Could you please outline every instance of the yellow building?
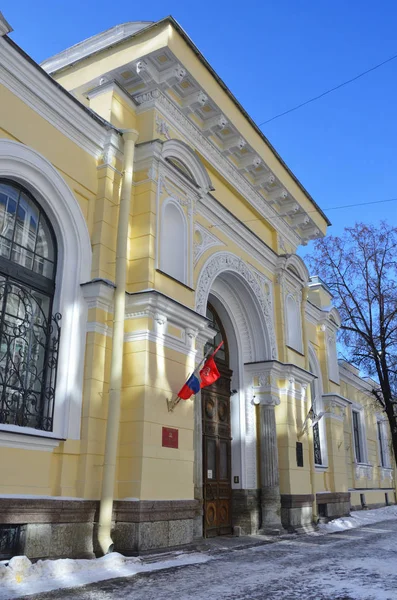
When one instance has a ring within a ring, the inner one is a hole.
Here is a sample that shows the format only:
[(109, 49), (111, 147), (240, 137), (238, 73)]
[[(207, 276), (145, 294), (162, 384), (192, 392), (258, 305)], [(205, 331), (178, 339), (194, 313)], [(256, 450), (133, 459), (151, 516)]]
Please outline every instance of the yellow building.
[[(298, 246), (326, 234), (329, 221), (179, 25), (170, 17), (156, 23), (134, 22), (111, 28), (37, 65), (9, 38), (10, 25), (0, 17), (0, 553), (22, 552), (33, 558), (49, 556), (90, 556), (111, 546), (124, 553), (185, 544), (203, 536), (306, 529), (318, 520), (348, 513), (351, 506), (394, 504), (395, 483), (386, 425), (371, 403), (371, 382), (361, 379), (354, 367), (337, 362), (336, 335), (340, 322), (325, 284), (310, 275), (296, 252)], [(216, 383), (170, 410), (175, 396), (197, 364), (222, 339), (226, 342), (215, 358), (222, 377)], [(306, 419), (313, 402), (318, 422)]]

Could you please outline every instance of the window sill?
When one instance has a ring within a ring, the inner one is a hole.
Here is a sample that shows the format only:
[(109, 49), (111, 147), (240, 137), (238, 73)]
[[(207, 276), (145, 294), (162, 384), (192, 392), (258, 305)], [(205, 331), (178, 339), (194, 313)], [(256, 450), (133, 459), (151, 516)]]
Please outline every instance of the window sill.
[(315, 471), (318, 472), (323, 472), (327, 470), (328, 469), (328, 465), (315, 465)]
[(62, 439), (58, 438), (52, 433), (37, 430), (32, 428), (7, 425), (0, 425), (0, 447), (16, 448), (20, 449), (44, 451), (50, 452), (54, 449), (58, 447)]

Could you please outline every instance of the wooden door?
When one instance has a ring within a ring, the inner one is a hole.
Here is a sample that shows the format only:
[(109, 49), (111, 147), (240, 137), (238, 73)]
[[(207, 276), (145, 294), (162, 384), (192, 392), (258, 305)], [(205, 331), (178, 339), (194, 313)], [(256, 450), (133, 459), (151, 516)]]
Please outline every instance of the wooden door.
[(221, 535), (226, 535), (232, 533), (231, 508), (231, 438), (230, 415), (230, 386), (232, 371), (222, 364), (217, 364), (221, 375), (220, 379), (209, 387), (202, 390), (203, 455), (203, 488), (204, 510), (204, 537), (210, 537)]

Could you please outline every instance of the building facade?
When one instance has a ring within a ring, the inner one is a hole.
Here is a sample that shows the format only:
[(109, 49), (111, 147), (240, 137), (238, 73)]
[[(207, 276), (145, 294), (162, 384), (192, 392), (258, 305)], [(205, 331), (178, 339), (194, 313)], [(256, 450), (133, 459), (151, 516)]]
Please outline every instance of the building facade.
[[(351, 507), (382, 505), (396, 501), (394, 470), (385, 422), (371, 399), (371, 385), (349, 364), (337, 364), (336, 337), (340, 321), (325, 283), (310, 275), (295, 250), (302, 244), (325, 235), (329, 221), (178, 24), (171, 17), (155, 23), (132, 22), (109, 29), (38, 65), (9, 38), (10, 25), (0, 16), (0, 459), (0, 554), (19, 552), (32, 557), (91, 556), (100, 551), (98, 533), (105, 478), (112, 492), (105, 497), (112, 509), (112, 539), (116, 550), (126, 553), (187, 544), (203, 536), (308, 529), (320, 519), (347, 514)], [(193, 398), (173, 405), (174, 397), (196, 365), (223, 338), (224, 346), (216, 358), (221, 378)], [(114, 459), (105, 453), (114, 443)], [(120, 389), (120, 404), (112, 403)]]

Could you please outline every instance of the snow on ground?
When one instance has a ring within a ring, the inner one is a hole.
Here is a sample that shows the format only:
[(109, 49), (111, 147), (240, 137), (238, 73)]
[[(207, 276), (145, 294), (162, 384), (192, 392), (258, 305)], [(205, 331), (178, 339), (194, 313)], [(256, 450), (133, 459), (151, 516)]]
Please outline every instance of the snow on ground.
[[(185, 553), (181, 551), (170, 558), (156, 562), (145, 564), (138, 558), (131, 558), (125, 557), (118, 553), (113, 553), (99, 559), (85, 560), (62, 559), (56, 560), (41, 560), (33, 564), (25, 557), (15, 557), (9, 561), (8, 565), (0, 564), (0, 600), (8, 600), (58, 589), (80, 586), (90, 583), (123, 577), (130, 577), (139, 573), (150, 572), (186, 565), (197, 565), (215, 559), (215, 555), (210, 556), (200, 553)], [(319, 536), (385, 521), (397, 520), (397, 505), (378, 509), (354, 512), (348, 517), (341, 518), (319, 526), (320, 531), (312, 534), (320, 542)], [(308, 550), (314, 544), (310, 544), (310, 536), (281, 540), (274, 544), (252, 548), (251, 551), (259, 552), (265, 548), (267, 556), (280, 553), (286, 544), (290, 549), (299, 548), (304, 544)], [(327, 585), (336, 585), (333, 574), (329, 574)], [(323, 585), (328, 578), (323, 570)], [(391, 597), (386, 595), (377, 597), (378, 600)], [(394, 544), (389, 550), (396, 552), (397, 548)], [(381, 572), (382, 560), (379, 564), (378, 572)], [(313, 550), (321, 548), (315, 544)], [(356, 564), (357, 569), (362, 565)]]
[(344, 517), (336, 519), (325, 524), (319, 524), (319, 531), (325, 533), (332, 533), (364, 526), (383, 521), (392, 520), (397, 518), (397, 505), (376, 509), (356, 511), (352, 511), (349, 517)]
[(26, 557), (15, 557), (9, 561), (8, 566), (0, 564), (0, 600), (11, 600), (22, 596), (41, 593), (57, 589), (86, 585), (86, 584), (116, 578), (133, 576), (140, 573), (181, 566), (207, 562), (211, 557), (196, 553), (184, 554), (183, 552), (177, 553), (175, 558), (144, 565), (139, 558), (133, 558), (125, 557), (115, 552), (101, 558), (90, 560), (59, 559), (55, 560), (40, 560), (34, 564)]

